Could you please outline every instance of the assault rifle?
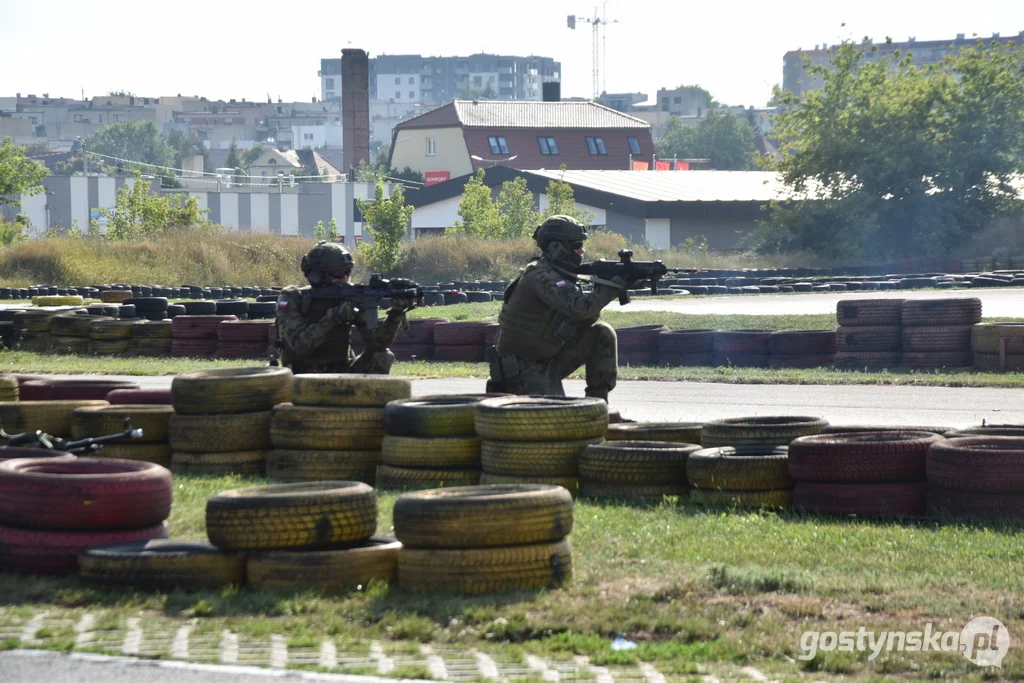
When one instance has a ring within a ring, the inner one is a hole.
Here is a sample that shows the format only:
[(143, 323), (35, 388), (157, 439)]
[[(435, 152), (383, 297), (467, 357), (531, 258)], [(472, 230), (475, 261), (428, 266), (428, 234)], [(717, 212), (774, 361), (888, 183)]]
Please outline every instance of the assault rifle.
[(372, 311), (372, 315), (366, 315), (367, 328), (374, 329), (377, 325), (377, 312), (380, 299), (401, 297), (413, 300), (417, 306), (422, 305), (424, 295), (422, 287), (411, 280), (398, 278), (386, 279), (379, 274), (372, 274), (367, 285), (336, 283), (322, 287), (313, 287), (306, 291), (313, 300), (326, 300), (338, 303), (345, 301), (351, 301), (358, 311)]
[[(632, 261), (633, 251), (624, 249), (618, 252), (619, 260), (602, 259), (576, 267), (576, 273), (583, 275), (591, 275), (606, 280), (610, 280), (615, 277), (620, 276), (626, 280), (628, 285), (638, 284), (644, 282), (648, 283), (652, 294), (656, 296), (658, 283), (666, 274), (683, 272), (692, 274), (698, 271), (693, 268), (667, 268), (662, 261)], [(619, 301), (623, 306), (631, 301), (627, 290), (623, 290), (619, 296)]]
[[(140, 428), (132, 428), (131, 419), (127, 416), (124, 420), (125, 429), (120, 433), (76, 440), (67, 440), (53, 436), (39, 430), (32, 433), (10, 434), (6, 433), (0, 421), (0, 438), (7, 439), (7, 446), (15, 447), (26, 445), (37, 448), (49, 450), (64, 451), (77, 454), (90, 453), (100, 449), (104, 444), (121, 441), (127, 439), (141, 439), (144, 431)], [(0, 457), (3, 452), (0, 448)]]

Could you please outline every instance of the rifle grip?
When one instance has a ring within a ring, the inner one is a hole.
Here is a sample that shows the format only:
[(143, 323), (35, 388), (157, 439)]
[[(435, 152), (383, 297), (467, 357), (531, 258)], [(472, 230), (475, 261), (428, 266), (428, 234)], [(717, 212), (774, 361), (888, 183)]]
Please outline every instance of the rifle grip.
[(631, 302), (631, 298), (628, 290), (623, 289), (620, 292), (618, 297), (620, 305), (625, 305)]

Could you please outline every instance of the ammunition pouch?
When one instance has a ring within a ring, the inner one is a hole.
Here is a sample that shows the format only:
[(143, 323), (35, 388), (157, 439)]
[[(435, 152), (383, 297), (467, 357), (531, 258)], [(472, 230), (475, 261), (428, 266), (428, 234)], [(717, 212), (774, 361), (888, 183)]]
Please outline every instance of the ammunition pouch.
[(485, 357), (490, 367), (490, 373), (492, 381), (500, 383), (513, 382), (517, 381), (525, 368), (525, 364), (519, 360), (515, 353), (499, 354), (497, 351), (497, 347), (492, 345), (487, 347), (485, 353)]
[(577, 334), (579, 328), (578, 324), (574, 323), (568, 318), (560, 316), (556, 316), (551, 319), (542, 335), (543, 338), (555, 341), (563, 344), (573, 339)]

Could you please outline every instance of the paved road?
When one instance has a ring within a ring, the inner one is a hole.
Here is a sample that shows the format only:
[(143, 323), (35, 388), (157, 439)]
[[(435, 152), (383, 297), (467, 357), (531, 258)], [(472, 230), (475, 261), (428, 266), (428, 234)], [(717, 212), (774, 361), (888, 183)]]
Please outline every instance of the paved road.
[(827, 293), (740, 295), (682, 296), (674, 298), (656, 299), (636, 298), (629, 304), (621, 308), (616, 301), (608, 310), (639, 311), (656, 310), (695, 314), (743, 314), (766, 315), (816, 314), (835, 312), (837, 302), (844, 299), (877, 298), (900, 298), (923, 299), (973, 297), (982, 299), (984, 317), (1015, 317), (1024, 316), (1024, 288), (986, 289), (947, 291), (934, 290), (922, 291), (862, 291)]
[(131, 658), (83, 654), (66, 655), (43, 651), (15, 650), (0, 653), (0, 680), (4, 683), (77, 683), (89, 681), (101, 681), (105, 683), (203, 683), (239, 682), (268, 680), (298, 681), (332, 681), (340, 683), (402, 683), (403, 679), (293, 671), (265, 668), (198, 664), (169, 660), (143, 660)]
[[(960, 388), (889, 386), (755, 385), (676, 382), (622, 381), (612, 395), (611, 407), (619, 409), (624, 417), (641, 421), (704, 421), (729, 417), (765, 415), (819, 415), (834, 424), (867, 424), (965, 427), (982, 423), (1024, 423), (1024, 389)], [(482, 393), (485, 381), (471, 379), (440, 379), (413, 381), (413, 395)], [(169, 388), (172, 377), (101, 376), (106, 378), (138, 382), (142, 388)], [(567, 381), (564, 386), (570, 395), (584, 395), (583, 381)]]

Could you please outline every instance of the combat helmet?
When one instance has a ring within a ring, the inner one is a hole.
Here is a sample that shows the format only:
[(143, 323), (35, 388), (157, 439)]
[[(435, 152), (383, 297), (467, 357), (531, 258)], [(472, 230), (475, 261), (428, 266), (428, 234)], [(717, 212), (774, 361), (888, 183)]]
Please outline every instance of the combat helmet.
[(553, 215), (545, 220), (534, 232), (533, 238), (544, 253), (558, 261), (572, 262), (578, 264), (579, 258), (569, 246), (573, 243), (581, 243), (588, 238), (585, 226), (579, 220), (567, 215)]
[(333, 271), (344, 271), (350, 274), (355, 263), (352, 256), (342, 245), (321, 240), (301, 259), (301, 270), (311, 284), (315, 286), (327, 283), (326, 273)]

